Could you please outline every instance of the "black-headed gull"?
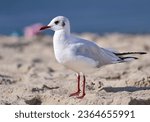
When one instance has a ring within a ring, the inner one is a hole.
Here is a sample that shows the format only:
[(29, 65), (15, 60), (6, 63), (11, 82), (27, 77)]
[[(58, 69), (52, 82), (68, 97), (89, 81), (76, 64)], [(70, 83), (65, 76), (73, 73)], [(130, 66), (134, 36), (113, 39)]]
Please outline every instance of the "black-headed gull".
[[(121, 53), (115, 52), (111, 50), (106, 49), (98, 46), (95, 42), (86, 40), (81, 38), (76, 37), (70, 33), (70, 23), (68, 19), (66, 17), (62, 16), (56, 16), (47, 26), (43, 26), (40, 30), (50, 29), (54, 31), (55, 31), (53, 38), (53, 43), (55, 56), (57, 61), (66, 67), (76, 72), (77, 74), (77, 82), (78, 80), (77, 91), (74, 93), (70, 94), (70, 96), (77, 96), (77, 98), (83, 98), (85, 95), (85, 85), (86, 79), (84, 74), (89, 72), (89, 73), (94, 71), (98, 69), (102, 66), (109, 64), (113, 64), (117, 63), (126, 62), (132, 59), (137, 59), (137, 57), (129, 56), (126, 55), (133, 54), (147, 54), (144, 52), (133, 52)], [(82, 92), (80, 96), (80, 93), (81, 92), (80, 85), (80, 75), (82, 72), (83, 78)]]

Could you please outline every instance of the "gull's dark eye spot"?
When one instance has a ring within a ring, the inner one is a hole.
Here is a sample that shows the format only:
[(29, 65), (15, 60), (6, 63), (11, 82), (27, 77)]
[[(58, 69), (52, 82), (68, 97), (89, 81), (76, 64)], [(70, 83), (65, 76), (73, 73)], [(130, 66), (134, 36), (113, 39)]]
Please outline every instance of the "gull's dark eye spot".
[(65, 22), (63, 22), (62, 24), (63, 28), (65, 26)]
[(60, 21), (55, 21), (56, 26), (59, 22)]

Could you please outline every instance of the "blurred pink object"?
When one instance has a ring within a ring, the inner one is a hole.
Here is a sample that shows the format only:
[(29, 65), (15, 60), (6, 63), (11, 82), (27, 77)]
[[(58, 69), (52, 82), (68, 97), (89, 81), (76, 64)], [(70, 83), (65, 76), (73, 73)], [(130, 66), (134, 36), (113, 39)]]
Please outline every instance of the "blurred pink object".
[(25, 38), (29, 39), (33, 37), (34, 37), (34, 36), (39, 34), (40, 29), (43, 25), (39, 23), (35, 24), (34, 24), (30, 26), (25, 27), (24, 32), (24, 34)]

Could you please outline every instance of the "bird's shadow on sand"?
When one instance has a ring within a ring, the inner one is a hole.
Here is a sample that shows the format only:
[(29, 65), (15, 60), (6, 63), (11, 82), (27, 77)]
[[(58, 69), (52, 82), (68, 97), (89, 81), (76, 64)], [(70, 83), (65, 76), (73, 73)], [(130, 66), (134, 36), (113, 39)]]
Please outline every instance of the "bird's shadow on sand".
[(107, 92), (115, 92), (113, 93), (126, 91), (129, 92), (133, 92), (143, 90), (150, 90), (150, 87), (136, 87), (132, 86), (129, 86), (125, 87), (103, 87), (102, 90), (105, 90)]

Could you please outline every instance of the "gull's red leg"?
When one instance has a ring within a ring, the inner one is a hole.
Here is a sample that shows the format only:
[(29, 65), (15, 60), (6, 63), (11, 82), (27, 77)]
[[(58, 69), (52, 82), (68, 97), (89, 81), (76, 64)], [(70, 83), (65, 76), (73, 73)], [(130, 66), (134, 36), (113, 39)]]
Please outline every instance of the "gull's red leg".
[(78, 80), (77, 88), (77, 92), (70, 94), (70, 96), (68, 97), (74, 96), (78, 96), (79, 95), (81, 90), (80, 89), (80, 76), (81, 75), (77, 74), (77, 82)]
[(84, 98), (85, 94), (85, 85), (86, 79), (84, 74), (83, 77), (83, 88), (82, 95), (78, 97), (76, 97), (80, 99)]

